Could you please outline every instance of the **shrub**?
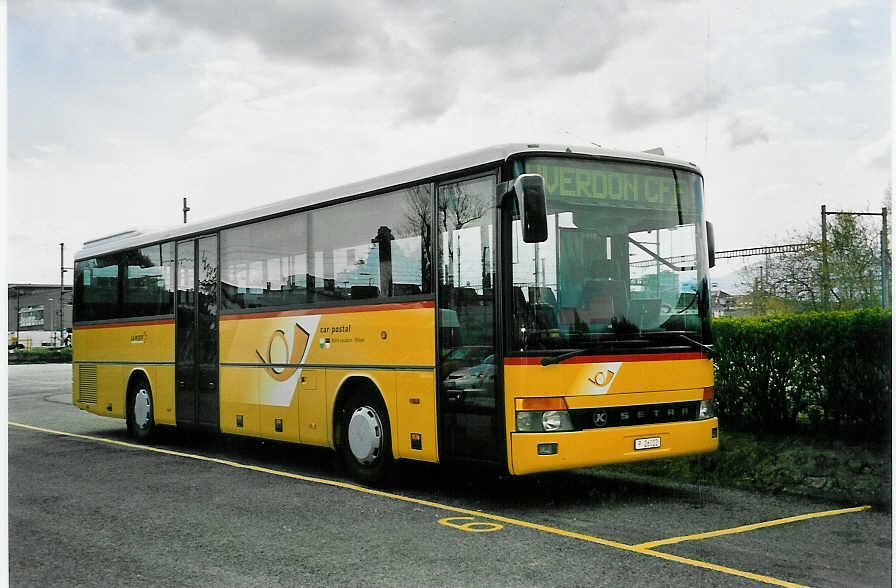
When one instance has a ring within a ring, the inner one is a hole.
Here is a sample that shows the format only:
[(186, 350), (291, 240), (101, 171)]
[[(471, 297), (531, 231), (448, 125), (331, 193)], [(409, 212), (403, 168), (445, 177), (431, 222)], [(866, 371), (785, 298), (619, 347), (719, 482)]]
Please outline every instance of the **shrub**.
[(726, 318), (713, 320), (716, 374), (715, 388), (720, 417), (726, 424), (743, 430), (786, 432), (798, 427), (807, 427), (811, 430), (888, 439), (890, 433), (891, 379), (891, 313), (882, 309), (861, 309), (856, 311), (799, 314), (736, 319)]

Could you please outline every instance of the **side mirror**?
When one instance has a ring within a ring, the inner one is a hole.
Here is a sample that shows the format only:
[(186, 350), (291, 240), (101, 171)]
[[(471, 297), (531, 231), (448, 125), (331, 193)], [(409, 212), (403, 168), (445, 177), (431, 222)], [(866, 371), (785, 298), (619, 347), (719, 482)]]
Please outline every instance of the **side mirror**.
[(713, 225), (710, 221), (706, 221), (707, 248), (708, 250), (709, 267), (711, 268), (716, 265), (715, 255), (714, 234), (714, 230)]
[(545, 199), (545, 187), (544, 178), (538, 174), (522, 174), (511, 183), (507, 181), (499, 186), (499, 193), (502, 198), (513, 194), (515, 198), (520, 215), (522, 230), (523, 241), (529, 243), (543, 242), (547, 240), (547, 223)]

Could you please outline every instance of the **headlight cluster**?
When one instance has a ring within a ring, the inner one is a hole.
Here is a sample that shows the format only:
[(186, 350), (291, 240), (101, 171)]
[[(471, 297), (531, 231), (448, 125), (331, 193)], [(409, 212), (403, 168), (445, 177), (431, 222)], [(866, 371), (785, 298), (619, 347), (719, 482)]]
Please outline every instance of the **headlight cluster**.
[(704, 420), (712, 418), (716, 416), (716, 401), (712, 399), (701, 401), (697, 413), (696, 420)]
[(573, 431), (573, 426), (568, 410), (549, 410), (545, 411), (516, 411), (516, 430), (519, 432), (552, 432)]
[(716, 416), (716, 402), (714, 399), (714, 387), (704, 387), (703, 398), (698, 408), (696, 418), (695, 420), (706, 420)]

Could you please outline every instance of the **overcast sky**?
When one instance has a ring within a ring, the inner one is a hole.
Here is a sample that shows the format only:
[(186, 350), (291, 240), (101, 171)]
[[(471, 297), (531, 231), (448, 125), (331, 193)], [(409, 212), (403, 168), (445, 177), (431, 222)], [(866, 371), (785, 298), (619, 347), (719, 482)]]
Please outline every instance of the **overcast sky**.
[(59, 243), (66, 242), (66, 266), (83, 241), (136, 226), (179, 224), (182, 196), (189, 195), (192, 221), (372, 176), (494, 144), (519, 141), (602, 145), (631, 151), (663, 146), (667, 155), (698, 163), (705, 175), (709, 218), (714, 221), (718, 250), (780, 243), (817, 222), (820, 207), (880, 211), (891, 178), (891, 7), (889, 2), (840, 0), (719, 2), (533, 1), (432, 2), (357, 0), (350, 2), (250, 2), (226, 0), (11, 1), (8, 10), (8, 122), (7, 281), (58, 283)]

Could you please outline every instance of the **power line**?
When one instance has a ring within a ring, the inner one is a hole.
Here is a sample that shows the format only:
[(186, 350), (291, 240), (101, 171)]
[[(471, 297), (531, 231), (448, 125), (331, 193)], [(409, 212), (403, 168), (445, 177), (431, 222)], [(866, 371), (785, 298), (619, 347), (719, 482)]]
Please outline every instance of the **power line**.
[[(715, 251), (715, 259), (726, 259), (753, 256), (778, 254), (798, 252), (803, 251), (811, 245), (810, 243), (793, 243), (791, 244), (782, 244), (769, 246), (719, 251)], [(675, 256), (664, 258), (666, 262), (673, 265), (688, 262), (692, 266), (696, 257), (693, 253), (689, 255)], [(632, 267), (647, 267), (655, 264), (655, 260), (645, 260), (632, 263)]]
[(803, 251), (811, 245), (810, 243), (793, 243), (791, 244), (782, 244), (769, 246), (738, 249), (719, 251), (715, 252), (715, 259), (726, 259), (751, 256), (790, 253)]

